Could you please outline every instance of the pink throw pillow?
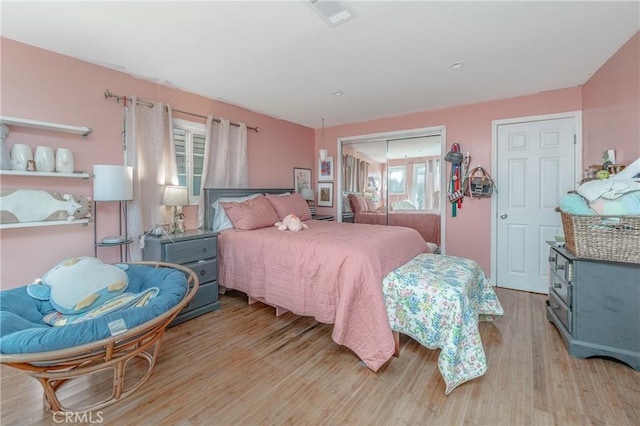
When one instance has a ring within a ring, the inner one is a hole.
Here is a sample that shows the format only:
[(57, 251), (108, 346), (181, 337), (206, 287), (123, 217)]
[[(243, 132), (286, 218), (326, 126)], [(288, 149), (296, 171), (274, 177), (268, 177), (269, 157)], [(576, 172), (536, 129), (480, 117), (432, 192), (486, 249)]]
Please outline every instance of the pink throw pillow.
[(350, 200), (353, 212), (356, 213), (364, 212), (368, 211), (367, 206), (367, 204), (365, 200), (362, 196), (354, 194), (349, 194), (349, 200)]
[(367, 206), (367, 211), (371, 211), (372, 212), (376, 211), (376, 207), (374, 203), (370, 200), (369, 199), (365, 199), (365, 202)]
[(280, 220), (275, 210), (265, 196), (261, 195), (257, 197), (243, 202), (221, 202), (220, 204), (224, 209), (236, 230), (250, 230), (268, 227), (273, 225)]
[(280, 221), (290, 214), (294, 214), (302, 221), (311, 220), (311, 215), (310, 210), (307, 202), (300, 192), (288, 195), (281, 195), (267, 194), (266, 198), (272, 205)]

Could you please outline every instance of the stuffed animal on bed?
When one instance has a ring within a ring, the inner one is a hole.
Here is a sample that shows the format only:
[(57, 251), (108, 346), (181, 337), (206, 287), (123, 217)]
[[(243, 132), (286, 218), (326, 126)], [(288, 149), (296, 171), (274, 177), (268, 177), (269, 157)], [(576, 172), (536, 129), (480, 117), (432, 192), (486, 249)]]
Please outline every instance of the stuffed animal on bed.
[(297, 216), (293, 214), (289, 214), (281, 221), (276, 222), (274, 225), (280, 230), (288, 230), (296, 232), (305, 229), (310, 228), (300, 220)]
[(52, 191), (20, 189), (2, 189), (0, 195), (0, 223), (15, 223), (62, 220), (72, 221), (81, 218), (90, 217), (90, 204), (88, 198), (80, 195), (62, 194)]
[(43, 276), (40, 283), (28, 285), (27, 292), (33, 298), (39, 300), (49, 300), (55, 309), (62, 314), (80, 314), (96, 307), (122, 294), (128, 287), (127, 265), (116, 266), (104, 263), (99, 259), (91, 257), (75, 257), (63, 261), (56, 265)]

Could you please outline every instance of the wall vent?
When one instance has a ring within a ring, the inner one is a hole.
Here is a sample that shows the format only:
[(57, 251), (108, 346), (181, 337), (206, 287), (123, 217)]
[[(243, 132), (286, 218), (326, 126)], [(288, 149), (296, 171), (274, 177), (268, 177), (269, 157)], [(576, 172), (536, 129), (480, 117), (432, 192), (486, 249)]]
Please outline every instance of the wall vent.
[(353, 10), (344, 3), (334, 0), (307, 0), (311, 6), (329, 25), (334, 26), (346, 22), (346, 21), (355, 17)]

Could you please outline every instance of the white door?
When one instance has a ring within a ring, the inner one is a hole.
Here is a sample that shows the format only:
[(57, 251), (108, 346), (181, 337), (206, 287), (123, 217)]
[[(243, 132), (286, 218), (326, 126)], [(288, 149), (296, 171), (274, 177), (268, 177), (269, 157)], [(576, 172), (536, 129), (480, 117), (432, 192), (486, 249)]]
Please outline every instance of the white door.
[(576, 130), (575, 117), (497, 125), (496, 178), (497, 191), (496, 212), (496, 286), (541, 293), (548, 293), (548, 257), (549, 247), (546, 241), (554, 240), (554, 236), (563, 234), (560, 213), (553, 211), (558, 205), (560, 197), (575, 188), (575, 150)]

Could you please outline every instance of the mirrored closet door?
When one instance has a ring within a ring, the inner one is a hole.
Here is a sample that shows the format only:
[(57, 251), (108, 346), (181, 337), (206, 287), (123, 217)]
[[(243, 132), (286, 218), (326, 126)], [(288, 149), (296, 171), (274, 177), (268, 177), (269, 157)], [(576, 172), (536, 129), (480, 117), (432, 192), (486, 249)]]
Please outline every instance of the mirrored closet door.
[(441, 240), (442, 169), (441, 171), (442, 135), (438, 133), (421, 136), (387, 138), (380, 140), (355, 140), (342, 142), (342, 220), (361, 223), (410, 227), (417, 230), (427, 242), (440, 246)]

